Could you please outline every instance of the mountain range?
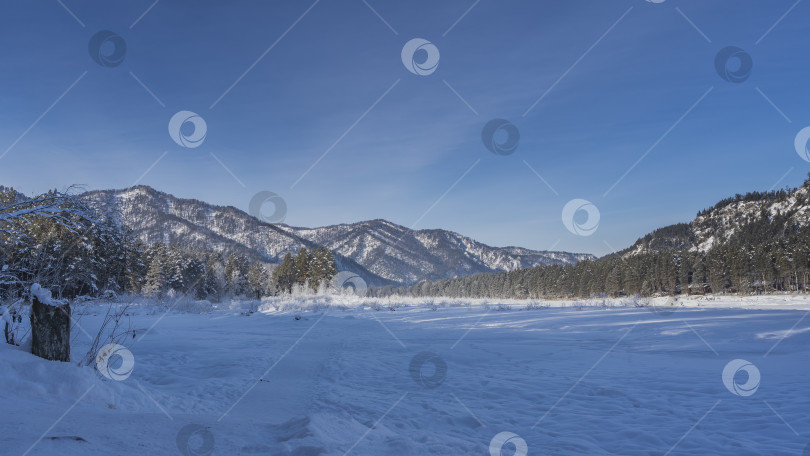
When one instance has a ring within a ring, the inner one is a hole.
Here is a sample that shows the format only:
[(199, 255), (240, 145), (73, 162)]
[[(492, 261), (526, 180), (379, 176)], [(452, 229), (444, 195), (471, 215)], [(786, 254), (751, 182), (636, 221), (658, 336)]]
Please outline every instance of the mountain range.
[(435, 280), (481, 273), (500, 272), (551, 264), (574, 264), (582, 260), (595, 259), (594, 255), (549, 251), (538, 251), (516, 247), (492, 247), (454, 232), (438, 229), (413, 230), (382, 219), (314, 228), (308, 228), (266, 223), (234, 207), (218, 206), (192, 199), (182, 199), (146, 186), (138, 186), (120, 190), (98, 190), (85, 193), (81, 197), (106, 211), (144, 243), (164, 242), (191, 248), (202, 248), (241, 253), (252, 259), (278, 264), (286, 253), (295, 253), (302, 248), (326, 247), (335, 255), (339, 269), (352, 271), (365, 279), (369, 285), (408, 285), (423, 280)]

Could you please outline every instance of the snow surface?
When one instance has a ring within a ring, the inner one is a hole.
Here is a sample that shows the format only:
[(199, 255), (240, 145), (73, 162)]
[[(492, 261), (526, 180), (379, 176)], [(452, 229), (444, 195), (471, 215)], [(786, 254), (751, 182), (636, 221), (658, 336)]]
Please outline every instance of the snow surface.
[[(130, 320), (136, 336), (121, 343), (134, 357), (134, 371), (123, 381), (110, 380), (92, 368), (41, 360), (19, 348), (0, 343), (0, 454), (18, 455), (216, 454), (309, 455), (447, 455), (490, 454), (490, 445), (515, 434), (501, 454), (510, 455), (525, 442), (529, 455), (801, 455), (810, 441), (810, 365), (810, 301), (803, 296), (762, 296), (753, 298), (732, 297), (653, 301), (651, 307), (637, 308), (630, 300), (529, 302), (524, 301), (376, 300), (345, 297), (265, 300), (259, 313), (246, 312), (254, 303), (162, 307), (149, 304), (132, 305)], [(108, 304), (88, 303), (75, 307), (73, 359), (81, 359), (102, 320)], [(748, 397), (732, 393), (747, 382), (744, 372), (725, 385), (722, 373), (731, 360), (745, 359), (761, 373), (761, 382)], [(414, 360), (430, 361), (413, 369)]]

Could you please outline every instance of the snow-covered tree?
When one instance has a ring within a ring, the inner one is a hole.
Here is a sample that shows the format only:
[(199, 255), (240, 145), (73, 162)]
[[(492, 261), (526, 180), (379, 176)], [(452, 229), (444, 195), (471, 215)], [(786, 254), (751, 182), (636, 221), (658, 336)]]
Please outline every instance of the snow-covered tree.
[(262, 294), (267, 287), (268, 275), (264, 266), (259, 262), (254, 262), (251, 266), (248, 272), (247, 277), (250, 295), (260, 299)]
[(310, 278), (310, 255), (306, 248), (302, 247), (296, 256), (294, 262), (296, 274), (296, 283), (300, 285), (305, 285)]
[(0, 266), (0, 286), (6, 295), (24, 295), (33, 283), (41, 280), (42, 286), (55, 289), (60, 296), (63, 290), (72, 289), (74, 293), (80, 291), (88, 291), (97, 285), (97, 277), (92, 273), (94, 259), (86, 254), (93, 249), (92, 238), (103, 230), (97, 213), (72, 194), (55, 190), (29, 198), (9, 188), (0, 187), (0, 240), (3, 262)]
[(247, 292), (248, 284), (247, 276), (249, 267), (247, 258), (242, 255), (233, 252), (228, 258), (225, 264), (225, 274), (229, 291), (232, 295), (237, 296), (243, 295)]
[(288, 253), (284, 256), (282, 263), (273, 270), (273, 280), (278, 288), (279, 292), (291, 293), (293, 285), (297, 282), (295, 264), (292, 254)]
[(337, 273), (337, 267), (334, 257), (330, 251), (324, 247), (320, 246), (313, 250), (309, 256), (309, 282), (312, 289), (317, 291), (321, 284), (328, 284)]
[(148, 250), (146, 254), (149, 264), (143, 288), (144, 295), (157, 299), (163, 298), (169, 290), (169, 279), (167, 271), (168, 253), (165, 245), (161, 243), (154, 243)]

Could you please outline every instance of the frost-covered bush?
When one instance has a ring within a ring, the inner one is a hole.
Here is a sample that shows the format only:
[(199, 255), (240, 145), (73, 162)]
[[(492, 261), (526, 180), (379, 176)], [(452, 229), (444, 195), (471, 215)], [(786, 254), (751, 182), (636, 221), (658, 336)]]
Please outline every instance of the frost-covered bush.
[(529, 302), (525, 307), (525, 310), (533, 310), (544, 309), (549, 307), (549, 305), (544, 305), (538, 302), (531, 301), (533, 302)]

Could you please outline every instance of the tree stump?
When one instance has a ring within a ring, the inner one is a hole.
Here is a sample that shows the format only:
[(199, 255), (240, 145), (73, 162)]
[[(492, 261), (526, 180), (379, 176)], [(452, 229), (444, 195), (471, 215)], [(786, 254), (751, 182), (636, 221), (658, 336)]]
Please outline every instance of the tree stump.
[(54, 305), (43, 304), (36, 296), (32, 296), (31, 319), (32, 354), (50, 360), (70, 362), (70, 304)]

